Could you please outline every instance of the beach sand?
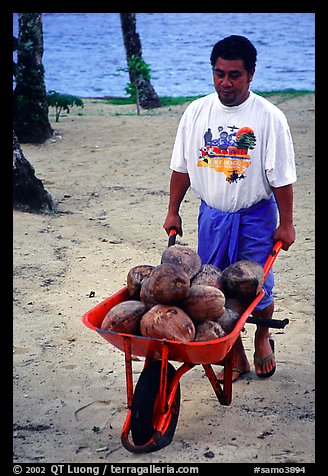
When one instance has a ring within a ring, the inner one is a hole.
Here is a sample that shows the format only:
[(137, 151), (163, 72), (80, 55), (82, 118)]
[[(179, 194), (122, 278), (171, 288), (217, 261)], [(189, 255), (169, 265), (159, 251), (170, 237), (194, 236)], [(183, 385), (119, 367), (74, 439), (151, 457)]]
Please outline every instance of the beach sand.
[[(158, 452), (143, 454), (130, 453), (121, 446), (120, 433), (127, 413), (124, 354), (82, 324), (81, 318), (87, 311), (124, 286), (129, 269), (140, 264), (159, 264), (161, 255), (167, 244), (167, 236), (162, 226), (167, 210), (170, 172), (169, 162), (179, 120), (186, 105), (162, 108), (136, 115), (134, 105), (112, 106), (101, 100), (85, 100), (85, 109), (73, 109), (56, 124), (51, 114), (55, 136), (42, 145), (22, 144), (22, 150), (58, 206), (58, 214), (35, 214), (13, 211), (14, 316), (13, 323), (14, 347), (13, 391), (14, 405), (14, 462), (85, 463), (89, 462), (136, 463), (309, 463), (314, 462), (314, 147), (314, 94), (295, 97), (277, 94), (269, 98), (286, 113), (294, 140), (298, 178), (295, 188), (295, 222), (297, 240), (288, 252), (281, 252), (274, 266), (276, 279), (275, 296), (277, 319), (289, 318), (289, 324), (284, 330), (272, 329), (276, 344), (277, 371), (271, 379), (263, 380), (256, 377), (253, 364), (253, 341), (255, 326), (246, 324), (243, 339), (252, 367), (251, 372), (233, 384), (233, 398), (231, 406), (220, 405), (201, 366), (197, 366), (182, 377), (180, 414), (173, 442)], [(198, 200), (189, 190), (182, 207), (184, 235), (178, 242), (196, 249)], [(133, 362), (133, 377), (136, 382), (144, 365), (142, 358)]]

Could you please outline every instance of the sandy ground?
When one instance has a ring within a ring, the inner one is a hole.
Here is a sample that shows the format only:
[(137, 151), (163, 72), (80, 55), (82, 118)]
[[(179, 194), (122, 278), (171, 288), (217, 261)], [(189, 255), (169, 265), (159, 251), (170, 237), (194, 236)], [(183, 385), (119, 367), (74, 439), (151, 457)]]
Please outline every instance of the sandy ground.
[[(14, 318), (13, 322), (14, 342), (14, 462), (84, 463), (88, 462), (153, 463), (193, 463), (234, 462), (243, 463), (314, 462), (314, 101), (314, 94), (296, 98), (276, 95), (270, 99), (287, 114), (295, 144), (298, 181), (295, 186), (295, 222), (298, 240), (288, 252), (281, 252), (275, 264), (276, 282), (276, 319), (289, 318), (290, 324), (283, 330), (273, 330), (276, 342), (277, 371), (271, 379), (259, 380), (253, 371), (233, 385), (233, 399), (231, 407), (220, 406), (201, 366), (197, 366), (182, 377), (180, 415), (173, 442), (159, 452), (138, 455), (129, 452), (121, 446), (120, 434), (127, 413), (124, 354), (81, 323), (84, 313), (125, 285), (128, 269), (139, 264), (159, 264), (161, 254), (167, 245), (166, 235), (162, 227), (168, 202), (169, 162), (178, 122), (186, 105), (159, 109), (136, 116), (134, 106), (110, 106), (99, 100), (86, 100), (84, 110), (75, 109), (52, 125), (58, 134), (41, 146), (23, 144), (22, 149), (58, 206), (58, 214), (32, 214), (14, 211)], [(196, 249), (198, 200), (189, 191), (182, 209), (185, 233), (179, 242)], [(248, 324), (243, 338), (249, 358), (252, 363), (254, 326)], [(142, 359), (133, 363), (134, 382), (139, 377), (143, 363)]]

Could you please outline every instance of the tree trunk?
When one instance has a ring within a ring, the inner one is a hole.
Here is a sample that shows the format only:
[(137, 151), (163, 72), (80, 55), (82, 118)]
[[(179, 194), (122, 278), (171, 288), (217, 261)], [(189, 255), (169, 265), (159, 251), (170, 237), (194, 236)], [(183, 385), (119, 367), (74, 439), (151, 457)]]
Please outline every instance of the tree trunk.
[(17, 55), (16, 76), (16, 85), (13, 98), (14, 102), (14, 129), (20, 143), (42, 143), (52, 136), (53, 132), (48, 117), (48, 106), (46, 98), (46, 89), (44, 79), (44, 68), (42, 63), (43, 47), (42, 13), (19, 13), (19, 31)]
[[(120, 13), (120, 17), (123, 36), (124, 45), (126, 53), (127, 63), (129, 64), (130, 59), (133, 55), (142, 58), (142, 50), (140, 37), (136, 30), (136, 13)], [(130, 82), (137, 85), (139, 92), (139, 98), (140, 104), (143, 108), (148, 109), (162, 106), (162, 104), (150, 81), (141, 77), (135, 77), (129, 70)]]
[(13, 207), (25, 211), (35, 212), (56, 211), (56, 207), (50, 194), (45, 189), (40, 179), (36, 178), (34, 169), (25, 157), (19, 143), (14, 131), (13, 132)]

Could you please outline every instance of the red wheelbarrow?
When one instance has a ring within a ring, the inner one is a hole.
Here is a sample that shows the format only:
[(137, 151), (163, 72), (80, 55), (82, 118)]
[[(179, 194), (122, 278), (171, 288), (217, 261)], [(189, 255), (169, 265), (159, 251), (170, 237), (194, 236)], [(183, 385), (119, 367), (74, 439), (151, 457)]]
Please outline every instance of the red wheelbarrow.
[[(288, 323), (288, 319), (280, 320), (271, 319), (269, 324), (263, 320), (252, 317), (251, 313), (264, 295), (264, 290), (260, 292), (240, 317), (231, 333), (221, 338), (203, 342), (183, 342), (146, 337), (109, 331), (100, 329), (101, 324), (108, 311), (117, 304), (129, 299), (127, 285), (120, 290), (97, 305), (83, 316), (82, 320), (85, 325), (98, 333), (107, 341), (117, 348), (124, 352), (125, 358), (127, 401), (128, 412), (121, 434), (121, 442), (128, 451), (135, 453), (143, 453), (156, 451), (168, 445), (172, 442), (178, 419), (180, 407), (180, 377), (196, 365), (201, 364), (213, 388), (219, 402), (223, 405), (230, 405), (232, 400), (232, 377), (233, 361), (231, 349), (242, 330), (246, 322), (278, 328), (283, 328)], [(132, 372), (132, 356), (145, 357), (143, 369), (134, 390)], [(282, 246), (282, 242), (277, 242), (264, 265), (264, 277), (266, 278)], [(218, 380), (211, 365), (220, 365), (224, 367), (223, 383)], [(180, 366), (176, 368), (168, 361), (181, 362)]]

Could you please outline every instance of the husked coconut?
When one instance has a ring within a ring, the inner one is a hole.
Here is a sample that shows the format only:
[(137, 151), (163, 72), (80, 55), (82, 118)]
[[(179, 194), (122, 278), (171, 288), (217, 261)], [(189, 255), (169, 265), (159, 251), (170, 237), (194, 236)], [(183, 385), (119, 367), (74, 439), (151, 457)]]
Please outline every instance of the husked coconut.
[(158, 304), (153, 298), (150, 289), (148, 285), (149, 278), (145, 278), (142, 283), (141, 286), (140, 295), (140, 299), (145, 305), (147, 309), (147, 310), (154, 306), (154, 305)]
[(150, 272), (155, 268), (151, 265), (139, 265), (130, 269), (127, 276), (127, 284), (129, 296), (133, 299), (140, 299), (140, 295), (141, 285), (144, 279), (149, 276)]
[(212, 264), (203, 264), (200, 270), (191, 281), (191, 286), (197, 285), (199, 284), (212, 286), (217, 288), (223, 290), (222, 272), (219, 268)]
[(191, 279), (198, 273), (202, 265), (201, 260), (197, 252), (192, 249), (188, 247), (177, 244), (170, 246), (162, 253), (161, 263), (169, 263), (182, 266), (182, 267), (189, 277)]
[(256, 296), (260, 291), (264, 282), (264, 272), (262, 266), (255, 262), (250, 260), (243, 260), (233, 263), (225, 269), (223, 271), (223, 280), (226, 297), (234, 297), (238, 299), (242, 302), (248, 304), (253, 301)]
[(225, 297), (222, 291), (212, 286), (202, 285), (195, 285), (190, 287), (189, 295), (183, 304), (183, 308), (193, 321), (197, 323), (208, 320), (216, 320), (224, 313)]
[(190, 284), (190, 280), (187, 274), (182, 267), (171, 263), (163, 263), (154, 268), (147, 279), (146, 287), (150, 299), (157, 303), (166, 304), (176, 304), (186, 299), (189, 294)]
[(234, 311), (233, 310), (226, 307), (225, 308), (223, 314), (219, 317), (217, 321), (225, 332), (228, 334), (229, 333), (233, 330), (236, 324), (239, 319), (240, 315), (238, 312)]
[(153, 307), (142, 316), (140, 323), (140, 331), (143, 336), (157, 338), (163, 338), (176, 341), (184, 341), (186, 342), (193, 341), (195, 336), (195, 327), (192, 321), (184, 311), (178, 307), (160, 304)]
[(140, 321), (142, 317), (147, 310), (145, 305), (141, 302), (136, 300), (131, 300), (127, 301), (124, 301), (116, 305), (108, 311), (101, 325), (101, 329), (108, 330), (115, 332), (125, 333), (130, 334), (138, 334), (140, 330)]
[(216, 339), (222, 337), (226, 335), (226, 333), (219, 323), (215, 321), (205, 321), (199, 324), (198, 324), (196, 328), (196, 332), (195, 341), (206, 341)]
[(246, 305), (244, 304), (239, 300), (235, 298), (228, 297), (226, 300), (225, 307), (230, 309), (234, 311), (239, 314), (239, 316), (245, 311), (246, 307)]

